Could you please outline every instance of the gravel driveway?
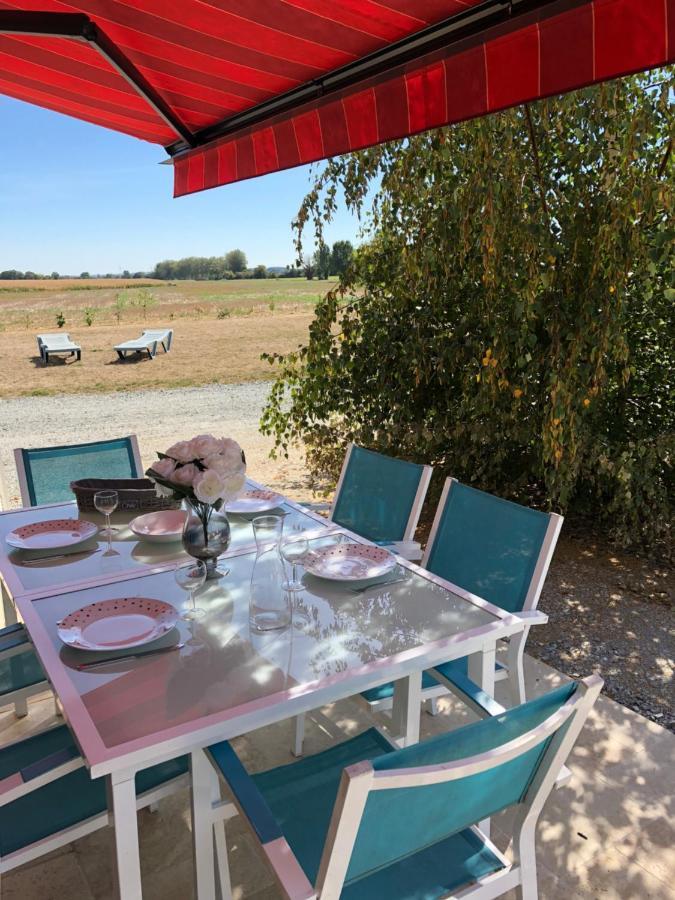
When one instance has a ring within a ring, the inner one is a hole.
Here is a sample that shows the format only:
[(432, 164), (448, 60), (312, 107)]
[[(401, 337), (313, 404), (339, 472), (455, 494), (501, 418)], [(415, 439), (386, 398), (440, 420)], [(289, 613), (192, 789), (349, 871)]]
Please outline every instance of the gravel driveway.
[(134, 433), (138, 435), (144, 466), (152, 462), (156, 450), (162, 450), (175, 441), (206, 432), (236, 438), (245, 450), (251, 475), (294, 495), (308, 496), (304, 483), (302, 461), (299, 455), (289, 460), (273, 461), (267, 457), (273, 442), (258, 433), (259, 418), (270, 387), (268, 381), (231, 385), (209, 385), (205, 387), (12, 399), (0, 401), (0, 496), (3, 506), (19, 506), (19, 493), (12, 452), (15, 447), (29, 447), (73, 443)]

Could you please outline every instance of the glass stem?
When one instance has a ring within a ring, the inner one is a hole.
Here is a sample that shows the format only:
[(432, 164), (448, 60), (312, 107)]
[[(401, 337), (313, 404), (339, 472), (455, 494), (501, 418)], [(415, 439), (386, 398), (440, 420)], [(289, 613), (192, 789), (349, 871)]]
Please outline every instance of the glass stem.
[(111, 549), (111, 525), (110, 514), (106, 512), (106, 523), (107, 535), (108, 551), (112, 550)]
[(295, 584), (297, 583), (297, 563), (293, 560), (292, 567), (292, 583)]

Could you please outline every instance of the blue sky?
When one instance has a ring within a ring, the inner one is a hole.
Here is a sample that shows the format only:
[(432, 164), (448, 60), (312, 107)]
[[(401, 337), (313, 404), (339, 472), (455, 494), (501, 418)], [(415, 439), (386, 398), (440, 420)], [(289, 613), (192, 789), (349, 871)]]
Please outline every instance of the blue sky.
[[(158, 163), (166, 157), (162, 148), (0, 95), (0, 270), (11, 268), (46, 273), (74, 274), (150, 270), (159, 259), (220, 255), (237, 246), (246, 252), (250, 264), (285, 265), (294, 259), (290, 224), (309, 185), (309, 170), (306, 166), (175, 200), (172, 196), (172, 170)], [(329, 241), (357, 238), (358, 224), (343, 210), (327, 233)]]

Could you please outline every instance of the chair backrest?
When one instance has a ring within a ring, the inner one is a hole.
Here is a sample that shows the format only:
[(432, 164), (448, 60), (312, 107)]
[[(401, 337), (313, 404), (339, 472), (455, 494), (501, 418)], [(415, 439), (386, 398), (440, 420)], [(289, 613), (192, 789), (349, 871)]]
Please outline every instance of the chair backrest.
[(413, 539), (433, 468), (388, 456), (350, 444), (346, 455), (330, 513), (330, 520), (374, 542), (408, 541)]
[(531, 509), (465, 485), (449, 477), (445, 484), (422, 563), (429, 571), (509, 612), (518, 612), (536, 607), (563, 521), (561, 516)]
[(61, 332), (57, 333), (41, 334), (37, 336), (38, 345), (42, 344), (46, 344), (50, 347), (55, 347), (61, 345), (72, 343), (69, 333)]
[(88, 443), (41, 448), (17, 448), (14, 452), (23, 506), (30, 506), (72, 500), (73, 496), (70, 486), (71, 481), (86, 478), (136, 478), (142, 476), (142, 468), (136, 435)]
[(510, 806), (521, 804), (521, 825), (524, 817), (537, 817), (601, 689), (603, 681), (596, 675), (581, 682), (573, 682), (506, 712), (392, 753), (348, 767), (343, 773), (320, 866), (317, 887), (321, 898), (338, 896), (343, 883), (348, 884), (460, 832)]

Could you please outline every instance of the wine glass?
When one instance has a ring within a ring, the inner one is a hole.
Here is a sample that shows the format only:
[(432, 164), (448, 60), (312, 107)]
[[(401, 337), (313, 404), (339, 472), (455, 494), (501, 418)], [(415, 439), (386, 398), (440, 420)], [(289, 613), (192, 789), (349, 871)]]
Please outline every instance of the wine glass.
[(111, 539), (113, 535), (118, 530), (111, 527), (110, 515), (114, 512), (118, 505), (119, 500), (117, 491), (111, 490), (98, 491), (94, 495), (94, 505), (97, 511), (105, 515), (106, 521), (106, 527), (100, 533), (108, 538), (108, 550), (110, 550)]
[(201, 560), (194, 559), (188, 566), (177, 564), (175, 570), (175, 580), (178, 586), (189, 593), (189, 605), (181, 617), (188, 621), (201, 618), (205, 615), (205, 610), (195, 606), (194, 592), (204, 584), (207, 576), (207, 564)]
[(282, 587), (286, 590), (292, 592), (302, 591), (304, 587), (303, 583), (297, 578), (297, 564), (307, 553), (309, 549), (308, 540), (304, 538), (292, 537), (282, 542), (280, 549), (281, 554), (284, 560), (291, 564), (291, 578), (283, 583)]

